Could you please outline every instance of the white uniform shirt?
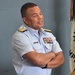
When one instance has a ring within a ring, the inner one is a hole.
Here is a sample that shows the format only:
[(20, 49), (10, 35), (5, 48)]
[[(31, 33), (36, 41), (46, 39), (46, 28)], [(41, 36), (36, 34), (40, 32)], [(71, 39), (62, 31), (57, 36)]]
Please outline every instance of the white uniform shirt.
[(13, 50), (13, 64), (16, 71), (18, 75), (51, 75), (51, 70), (53, 69), (49, 69), (47, 68), (43, 69), (40, 67), (35, 65), (30, 62), (25, 58), (22, 58), (23, 55), (31, 51), (35, 51), (34, 50), (39, 53), (47, 53), (53, 51), (55, 53), (62, 51), (62, 50), (59, 45), (52, 33), (44, 31), (44, 30), (42, 27), (40, 30), (40, 35), (39, 37), (38, 30), (35, 30), (27, 26), (23, 25), (19, 28), (26, 28), (24, 27), (28, 28), (23, 32), (17, 31), (13, 36), (12, 42)]

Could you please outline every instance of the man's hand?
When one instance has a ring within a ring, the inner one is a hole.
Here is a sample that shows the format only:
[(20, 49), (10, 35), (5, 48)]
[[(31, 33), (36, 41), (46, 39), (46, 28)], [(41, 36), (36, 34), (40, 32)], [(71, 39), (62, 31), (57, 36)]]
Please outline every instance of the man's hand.
[(64, 57), (62, 52), (58, 52), (57, 54), (56, 52), (56, 57), (50, 61), (49, 62), (47, 65), (48, 68), (54, 68), (58, 67), (64, 63)]
[(55, 56), (56, 56), (54, 52), (50, 52), (50, 55), (53, 57), (49, 60), (53, 60), (51, 59), (55, 58)]

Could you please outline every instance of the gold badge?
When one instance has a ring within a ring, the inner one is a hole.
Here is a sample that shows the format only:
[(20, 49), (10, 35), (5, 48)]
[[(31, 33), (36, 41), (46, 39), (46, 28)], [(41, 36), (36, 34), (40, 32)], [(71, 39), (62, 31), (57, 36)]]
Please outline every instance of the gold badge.
[(50, 29), (44, 29), (44, 31), (48, 32), (52, 32), (51, 31)]
[(17, 31), (24, 32), (28, 29), (26, 28), (19, 28), (19, 30)]

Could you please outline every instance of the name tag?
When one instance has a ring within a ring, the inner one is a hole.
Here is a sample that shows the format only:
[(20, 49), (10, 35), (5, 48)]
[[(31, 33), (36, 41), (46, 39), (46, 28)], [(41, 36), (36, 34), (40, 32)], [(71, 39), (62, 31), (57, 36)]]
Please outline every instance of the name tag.
[(39, 42), (33, 42), (33, 44), (37, 44)]

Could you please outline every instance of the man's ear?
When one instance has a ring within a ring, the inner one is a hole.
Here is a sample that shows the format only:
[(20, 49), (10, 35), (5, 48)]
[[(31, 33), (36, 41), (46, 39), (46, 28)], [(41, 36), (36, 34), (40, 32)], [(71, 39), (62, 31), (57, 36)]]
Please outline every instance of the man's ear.
[(24, 17), (22, 18), (24, 23), (27, 24), (28, 24), (28, 21), (26, 17)]

